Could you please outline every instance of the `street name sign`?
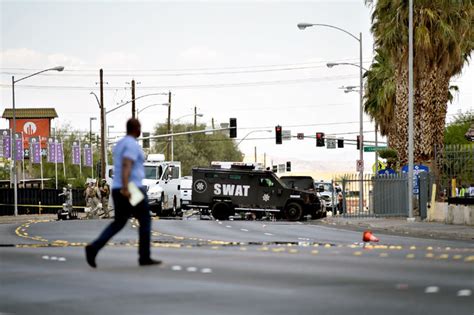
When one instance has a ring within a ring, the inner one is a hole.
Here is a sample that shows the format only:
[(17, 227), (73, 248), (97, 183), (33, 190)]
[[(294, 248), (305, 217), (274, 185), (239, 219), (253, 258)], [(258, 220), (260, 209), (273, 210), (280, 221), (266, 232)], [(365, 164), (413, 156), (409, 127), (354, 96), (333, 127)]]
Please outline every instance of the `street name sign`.
[(383, 150), (388, 148), (385, 146), (364, 146), (364, 152), (374, 152)]

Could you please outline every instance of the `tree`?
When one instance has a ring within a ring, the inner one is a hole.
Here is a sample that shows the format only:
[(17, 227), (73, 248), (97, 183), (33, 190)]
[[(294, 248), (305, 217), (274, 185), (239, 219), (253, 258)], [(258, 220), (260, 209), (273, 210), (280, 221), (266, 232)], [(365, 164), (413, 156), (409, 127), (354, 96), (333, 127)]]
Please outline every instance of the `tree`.
[[(415, 145), (414, 150), (416, 162), (431, 161), (434, 157), (434, 147), (443, 147), (443, 136), (448, 102), (450, 98), (449, 85), (450, 79), (461, 72), (463, 65), (467, 62), (474, 47), (474, 29), (471, 24), (474, 17), (474, 7), (471, 0), (416, 0), (414, 6), (414, 132)], [(389, 129), (388, 136), (390, 145), (399, 152), (399, 156), (402, 164), (406, 163), (408, 154), (408, 33), (408, 1), (396, 0), (378, 0), (375, 4), (373, 0), (367, 2), (373, 9), (371, 29), (374, 35), (377, 54), (387, 54), (389, 60), (393, 67), (393, 77), (387, 79), (388, 85), (393, 79), (395, 83), (395, 101), (393, 105), (393, 116), (392, 125)], [(366, 91), (373, 93), (374, 89), (371, 85), (375, 81), (368, 78)], [(385, 106), (379, 104), (376, 108), (386, 110)], [(369, 96), (365, 99), (379, 99), (375, 96)]]
[[(203, 133), (175, 136), (173, 141), (174, 143), (174, 160), (182, 162), (182, 175), (191, 175), (193, 167), (204, 167), (209, 166), (212, 161), (242, 161), (243, 156), (236, 146), (233, 140), (229, 138), (227, 130), (220, 132), (215, 132), (209, 135)], [(202, 124), (195, 127), (193, 124), (175, 124), (173, 127), (173, 132), (176, 133), (195, 130), (205, 130), (206, 126)], [(163, 153), (169, 140), (166, 138), (159, 138), (154, 141), (153, 150), (154, 153)], [(156, 124), (154, 131), (154, 135), (167, 134), (167, 124)]]
[(465, 113), (460, 113), (456, 115), (453, 121), (447, 125), (445, 129), (444, 140), (445, 145), (451, 145), (458, 144), (456, 145), (468, 144), (472, 143), (466, 139), (465, 136), (466, 133), (474, 122), (474, 111), (468, 111)]
[(364, 110), (375, 122), (383, 136), (388, 136), (392, 133), (395, 99), (395, 95), (396, 87), (394, 79), (394, 67), (389, 58), (387, 52), (382, 49), (377, 49), (374, 61), (369, 70), (364, 73), (366, 80), (364, 97), (365, 99), (364, 106)]

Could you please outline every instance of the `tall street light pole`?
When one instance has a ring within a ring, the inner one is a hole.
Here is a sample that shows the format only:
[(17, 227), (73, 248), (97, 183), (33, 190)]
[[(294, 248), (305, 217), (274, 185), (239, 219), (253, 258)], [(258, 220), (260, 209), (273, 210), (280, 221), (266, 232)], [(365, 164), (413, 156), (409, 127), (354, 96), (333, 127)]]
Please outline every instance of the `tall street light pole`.
[[(12, 117), (13, 130), (12, 132), (14, 136), (16, 132), (16, 119), (15, 96), (15, 84), (21, 81), (48, 71), (58, 71), (60, 72), (64, 70), (64, 66), (56, 66), (58, 67), (49, 68), (32, 74), (19, 79), (15, 80), (14, 76), (12, 76), (12, 112), (13, 119)], [(17, 148), (16, 143), (16, 139), (12, 144), (13, 167), (14, 197), (14, 215), (17, 216), (18, 214), (18, 199), (17, 182), (16, 157)]]
[(409, 0), (409, 45), (408, 68), (409, 84), (408, 88), (409, 92), (408, 103), (408, 158), (409, 165), (408, 170), (408, 213), (409, 215), (408, 220), (414, 222), (413, 211), (413, 178), (414, 156), (414, 147), (413, 130), (414, 126), (413, 99), (413, 0)]
[(360, 192), (359, 199), (359, 211), (363, 211), (363, 200), (364, 196), (363, 185), (364, 162), (363, 157), (363, 102), (363, 72), (362, 74), (363, 69), (362, 58), (363, 60), (362, 49), (362, 33), (360, 32), (358, 38), (354, 35), (346, 30), (332, 25), (324, 24), (300, 23), (296, 26), (302, 31), (308, 27), (317, 26), (332, 28), (340, 31), (345, 33), (353, 38), (359, 42), (359, 60), (360, 88), (360, 106), (359, 110), (360, 126), (359, 131), (360, 147), (360, 151), (358, 164), (359, 168), (359, 188)]
[(249, 135), (253, 133), (264, 132), (272, 132), (272, 130), (267, 129), (265, 130), (255, 130), (251, 131), (244, 136), (236, 145), (236, 147), (240, 145)]
[(146, 106), (143, 108), (136, 111), (136, 116), (137, 120), (139, 118), (139, 114), (148, 108), (156, 106), (169, 106), (169, 103), (156, 103), (158, 104), (153, 104)]
[[(328, 68), (331, 68), (335, 66), (341, 65), (345, 65), (354, 66), (360, 68), (360, 65), (355, 64), (353, 63), (349, 63), (344, 62), (340, 63), (328, 63), (326, 64)], [(346, 93), (353, 92), (357, 91), (357, 88), (361, 89), (361, 87), (353, 86), (346, 86), (344, 92)], [(375, 174), (379, 173), (378, 172), (378, 152), (376, 148), (375, 153)], [(377, 148), (378, 144), (378, 137), (377, 139), (378, 125), (376, 121), (375, 126), (375, 145)], [(362, 67), (363, 71), (368, 71), (366, 68)]]

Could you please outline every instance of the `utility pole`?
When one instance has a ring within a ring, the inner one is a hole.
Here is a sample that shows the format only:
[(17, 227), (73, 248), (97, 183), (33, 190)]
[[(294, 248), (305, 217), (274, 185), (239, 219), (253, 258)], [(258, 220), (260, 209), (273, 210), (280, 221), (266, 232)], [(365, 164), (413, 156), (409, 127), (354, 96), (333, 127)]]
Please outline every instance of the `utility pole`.
[[(169, 91), (168, 96), (168, 114), (167, 131), (169, 135), (171, 132), (171, 91)], [(167, 144), (166, 151), (167, 160), (170, 161), (170, 146), (171, 136)]]
[(257, 148), (255, 145), (254, 149), (254, 153), (255, 163), (257, 163)]
[(215, 129), (214, 117), (213, 119), (212, 117), (212, 129)]
[(135, 102), (135, 80), (132, 80), (131, 83), (132, 99), (132, 118), (135, 118), (136, 109)]
[(197, 125), (197, 108), (195, 105), (194, 110), (194, 129), (196, 129)]
[(104, 179), (105, 177), (106, 169), (105, 152), (106, 148), (105, 125), (105, 116), (104, 103), (103, 82), (103, 69), (100, 69), (100, 113), (101, 135), (101, 148), (100, 153), (101, 159), (100, 157), (101, 164), (100, 177)]

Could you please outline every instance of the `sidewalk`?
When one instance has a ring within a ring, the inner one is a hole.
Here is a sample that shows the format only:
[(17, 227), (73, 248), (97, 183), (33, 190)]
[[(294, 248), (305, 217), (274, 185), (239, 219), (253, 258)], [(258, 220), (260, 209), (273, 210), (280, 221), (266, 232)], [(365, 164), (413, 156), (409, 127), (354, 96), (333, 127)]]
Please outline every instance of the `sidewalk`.
[(334, 217), (328, 217), (320, 220), (320, 222), (327, 225), (332, 225), (345, 228), (358, 230), (369, 229), (373, 231), (389, 233), (400, 234), (407, 236), (415, 236), (433, 238), (456, 240), (463, 240), (474, 241), (474, 227), (465, 225), (452, 225), (440, 223), (420, 221), (412, 222), (408, 222), (406, 218), (356, 218)]

